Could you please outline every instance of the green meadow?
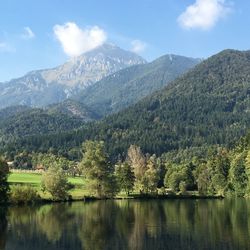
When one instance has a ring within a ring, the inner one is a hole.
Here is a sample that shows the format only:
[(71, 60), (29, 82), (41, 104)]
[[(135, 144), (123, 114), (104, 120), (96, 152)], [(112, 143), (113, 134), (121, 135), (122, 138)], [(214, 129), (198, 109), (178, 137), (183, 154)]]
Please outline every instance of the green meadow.
[[(49, 199), (52, 197), (46, 192), (42, 192), (40, 187), (42, 176), (42, 174), (36, 173), (35, 173), (14, 172), (9, 175), (8, 180), (10, 187), (13, 185), (19, 184), (24, 185), (30, 185), (36, 188), (43, 199)], [(77, 200), (78, 199), (82, 199), (88, 193), (85, 187), (85, 182), (83, 178), (81, 177), (68, 177), (68, 179), (69, 183), (73, 185), (74, 187), (69, 193), (71, 194), (73, 199)]]

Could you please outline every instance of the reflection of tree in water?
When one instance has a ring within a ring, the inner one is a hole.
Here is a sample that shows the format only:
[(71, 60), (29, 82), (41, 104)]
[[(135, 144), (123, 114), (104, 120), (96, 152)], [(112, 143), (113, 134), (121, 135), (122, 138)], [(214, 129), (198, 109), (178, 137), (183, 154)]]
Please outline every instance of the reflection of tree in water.
[(32, 238), (34, 234), (37, 231), (36, 226), (35, 220), (37, 212), (37, 208), (36, 207), (28, 206), (16, 206), (9, 208), (8, 216), (8, 220), (10, 225), (10, 230), (11, 234), (12, 232), (19, 236), (20, 240), (27, 238)]
[(98, 202), (92, 202), (84, 205), (83, 209), (83, 214), (81, 226), (79, 229), (78, 236), (82, 243), (82, 249), (87, 250), (96, 250), (113, 249), (117, 249), (115, 248), (118, 239), (115, 237), (116, 233), (115, 223), (117, 211), (117, 207), (113, 201), (102, 201)]
[(40, 249), (61, 249), (59, 250), (68, 249), (80, 249), (79, 246), (80, 242), (76, 239), (76, 230), (75, 226), (77, 223), (77, 213), (72, 213), (71, 206), (63, 204), (56, 204), (52, 205), (47, 205), (39, 207), (14, 207), (10, 208), (9, 217), (10, 231), (8, 237), (9, 244), (9, 249), (27, 250)]
[(73, 219), (73, 215), (70, 213), (68, 208), (61, 204), (56, 204), (52, 206), (48, 205), (40, 208), (37, 214), (37, 225), (38, 225), (41, 232), (45, 235), (49, 242), (55, 243), (61, 239), (62, 235), (65, 230), (69, 230)]
[(0, 250), (4, 250), (5, 249), (7, 234), (7, 225), (6, 210), (8, 210), (4, 207), (0, 207)]
[(164, 215), (162, 206), (157, 203), (159, 202), (140, 202), (125, 200), (127, 201), (109, 201), (103, 202), (103, 201), (91, 203), (84, 206), (83, 215), (83, 222), (77, 236), (82, 240), (82, 249), (86, 250), (113, 249), (131, 249), (135, 250), (148, 249), (146, 244), (150, 244), (153, 246), (157, 246), (158, 235), (161, 235), (162, 228), (161, 226), (164, 221)]
[(165, 249), (163, 234), (164, 230), (163, 226), (165, 221), (165, 215), (163, 211), (163, 207), (161, 202), (149, 201), (142, 202), (135, 202), (133, 207), (134, 211), (134, 216), (135, 220), (134, 221), (133, 230), (131, 236), (129, 240), (129, 249), (134, 249), (138, 250), (145, 249)]
[(172, 200), (158, 201), (154, 200), (146, 201), (127, 200), (115, 201), (101, 201), (85, 203), (59, 204), (47, 205), (39, 207), (10, 207), (8, 213), (8, 232), (7, 228), (6, 213), (0, 210), (0, 250), (6, 249), (17, 250), (39, 250), (43, 249), (50, 250), (64, 250), (69, 249), (80, 250), (103, 250), (124, 249), (129, 250), (186, 249), (248, 249), (248, 241), (250, 234), (250, 205), (247, 199), (240, 199), (234, 200), (227, 199), (223, 200)]
[(133, 206), (133, 202), (131, 202), (128, 200), (125, 201), (116, 201), (117, 209), (118, 207), (117, 212), (115, 223), (116, 229), (121, 240), (120, 243), (120, 245), (124, 247), (124, 249), (128, 249), (128, 242), (133, 232), (133, 227), (135, 219), (135, 216)]
[(169, 241), (171, 244), (169, 248), (174, 247), (177, 249), (223, 249), (248, 249), (247, 243), (248, 245), (247, 239), (250, 235), (248, 228), (249, 222), (249, 218), (247, 215), (249, 212), (249, 206), (246, 199), (239, 199), (235, 200), (227, 199), (222, 200), (202, 200), (174, 201), (167, 203), (164, 207), (167, 220), (166, 219), (167, 234), (172, 237), (172, 241)]

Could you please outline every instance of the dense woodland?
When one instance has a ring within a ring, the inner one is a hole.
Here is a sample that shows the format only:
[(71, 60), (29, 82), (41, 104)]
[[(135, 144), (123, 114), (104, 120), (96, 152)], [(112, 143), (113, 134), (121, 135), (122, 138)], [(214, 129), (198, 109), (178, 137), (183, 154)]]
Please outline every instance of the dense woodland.
[(250, 52), (242, 52), (231, 50), (226, 50), (204, 61), (184, 75), (173, 82), (164, 89), (144, 99), (135, 105), (108, 117), (98, 122), (88, 123), (77, 129), (70, 131), (14, 138), (10, 138), (2, 142), (1, 151), (10, 157), (23, 151), (32, 152), (52, 152), (67, 157), (70, 150), (78, 151), (84, 140), (105, 140), (106, 148), (113, 162), (120, 158), (124, 159), (128, 147), (132, 144), (138, 145), (146, 153), (160, 155), (167, 152), (190, 149), (196, 151), (198, 147), (203, 151), (213, 145), (222, 145), (230, 148), (241, 136), (245, 134), (250, 125), (250, 74)]
[(249, 195), (249, 156), (249, 134), (241, 139), (245, 135), (250, 126), (250, 51), (242, 52), (231, 50), (226, 50), (204, 61), (160, 91), (145, 98), (133, 106), (99, 121), (82, 124), (79, 119), (57, 113), (58, 124), (54, 122), (50, 123), (52, 115), (40, 110), (34, 111), (34, 117), (30, 120), (21, 115), (16, 121), (13, 115), (6, 119), (14, 119), (8, 126), (3, 126), (4, 122), (0, 122), (1, 139), (1, 152), (5, 159), (13, 162), (15, 168), (35, 169), (38, 165), (47, 166), (48, 170), (52, 167), (51, 173), (57, 173), (62, 176), (63, 183), (62, 187), (69, 188), (63, 176), (64, 172), (71, 175), (80, 175), (87, 179), (94, 196), (101, 197), (112, 197), (122, 190), (127, 193), (134, 191), (144, 194), (156, 194), (163, 188), (163, 194), (168, 189), (175, 193), (184, 193), (188, 191), (196, 191), (204, 195), (224, 195), (231, 193), (241, 196)]
[[(67, 176), (81, 176), (85, 180), (89, 196), (100, 198), (112, 198), (121, 192), (125, 192), (128, 195), (151, 196), (166, 195), (189, 195), (216, 196), (227, 196), (231, 195), (241, 197), (250, 195), (250, 133), (245, 137), (240, 139), (231, 151), (226, 148), (218, 147), (211, 148), (207, 156), (195, 157), (188, 161), (173, 159), (167, 153), (161, 157), (154, 155), (144, 154), (138, 146), (132, 145), (128, 148), (126, 160), (120, 160), (113, 164), (109, 161), (109, 157), (105, 149), (104, 142), (100, 141), (86, 141), (82, 147), (82, 156), (80, 162), (71, 161), (65, 158), (50, 154), (40, 154), (19, 155), (15, 159), (13, 168), (28, 169), (35, 169), (42, 166), (45, 170), (42, 180), (41, 185), (42, 190), (50, 193), (53, 199), (58, 200), (70, 199), (68, 191), (74, 187), (68, 183)], [(8, 172), (8, 164), (2, 159), (0, 163), (1, 198), (1, 202), (6, 202), (9, 195), (12, 202), (19, 201), (27, 201), (27, 202), (39, 200), (39, 196), (36, 190), (31, 187), (25, 186), (12, 186), (10, 194), (7, 180)]]
[(18, 112), (13, 115), (9, 114), (8, 117), (4, 118), (1, 117), (0, 124), (0, 141), (3, 143), (21, 138), (28, 136), (35, 135), (40, 135), (70, 130), (77, 128), (81, 126), (83, 122), (80, 118), (71, 116), (57, 112), (53, 112), (45, 110), (39, 109), (30, 109), (22, 112)]

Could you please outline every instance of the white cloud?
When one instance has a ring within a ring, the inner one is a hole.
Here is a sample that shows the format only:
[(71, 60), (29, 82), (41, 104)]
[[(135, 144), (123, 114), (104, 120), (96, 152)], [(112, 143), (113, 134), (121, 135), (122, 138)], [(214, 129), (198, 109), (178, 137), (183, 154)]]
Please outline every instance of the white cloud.
[(72, 22), (68, 22), (63, 25), (55, 25), (53, 29), (56, 37), (59, 41), (60, 42), (65, 53), (71, 57), (78, 56), (83, 53), (91, 50), (101, 45), (106, 41), (107, 37), (106, 32), (97, 26), (94, 26), (89, 28), (83, 29), (79, 28), (76, 24)]
[(26, 40), (34, 38), (35, 36), (34, 32), (32, 31), (30, 27), (24, 27), (24, 33), (20, 36), (24, 39), (28, 39)]
[(226, 4), (226, 0), (195, 0), (197, 1), (193, 4), (187, 7), (187, 9), (179, 16), (178, 21), (180, 25), (184, 28), (189, 29), (198, 29), (207, 30), (213, 27), (218, 21), (220, 19), (224, 17), (230, 12), (230, 8), (228, 4)]
[(5, 49), (7, 46), (7, 44), (2, 42), (0, 44), (0, 49)]
[(136, 52), (134, 53), (139, 53), (144, 51), (146, 49), (147, 45), (145, 42), (138, 40), (133, 40), (131, 43), (132, 46), (131, 51)]
[(5, 52), (15, 52), (15, 49), (8, 44), (4, 42), (0, 42), (0, 53)]

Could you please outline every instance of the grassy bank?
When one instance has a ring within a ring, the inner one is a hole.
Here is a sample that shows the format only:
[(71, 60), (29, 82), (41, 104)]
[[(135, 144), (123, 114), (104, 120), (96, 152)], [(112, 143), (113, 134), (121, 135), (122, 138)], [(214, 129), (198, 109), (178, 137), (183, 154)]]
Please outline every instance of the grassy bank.
[[(17, 184), (30, 185), (35, 188), (36, 188), (43, 201), (51, 201), (52, 199), (51, 195), (45, 191), (45, 193), (41, 191), (40, 182), (41, 184), (42, 174), (38, 173), (14, 172), (9, 175), (8, 180), (10, 187)], [(187, 192), (185, 195), (181, 194), (177, 194), (145, 195), (141, 195), (137, 192), (132, 192), (129, 197), (124, 193), (119, 193), (116, 198), (119, 199), (125, 199), (129, 198), (134, 199), (208, 199), (223, 198), (220, 196), (202, 196), (197, 193), (199, 192)], [(73, 184), (74, 188), (68, 193), (71, 195), (73, 200), (81, 200), (89, 196), (89, 192), (86, 186), (86, 181), (81, 177), (68, 177), (69, 183)]]
[[(40, 185), (42, 176), (42, 174), (36, 173), (15, 172), (9, 175), (8, 180), (10, 187), (17, 184), (25, 184), (30, 185), (35, 188), (36, 188), (40, 195), (42, 199), (51, 199), (52, 197), (46, 191), (45, 193), (41, 191)], [(68, 179), (69, 183), (73, 184), (74, 188), (69, 192), (72, 197), (72, 199), (76, 200), (81, 199), (85, 196), (87, 195), (87, 191), (85, 187), (85, 183), (83, 178), (81, 177), (69, 177)]]

